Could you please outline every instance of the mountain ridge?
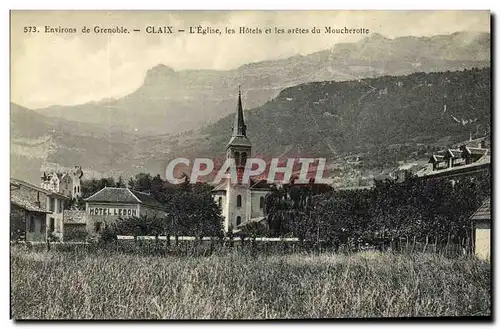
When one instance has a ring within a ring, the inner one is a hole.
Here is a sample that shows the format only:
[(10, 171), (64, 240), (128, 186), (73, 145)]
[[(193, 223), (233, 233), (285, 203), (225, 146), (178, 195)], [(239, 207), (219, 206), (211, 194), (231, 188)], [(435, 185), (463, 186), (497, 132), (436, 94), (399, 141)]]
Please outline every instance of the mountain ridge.
[[(338, 164), (345, 163), (344, 158), (354, 154), (365, 158), (365, 170), (386, 170), (400, 161), (408, 160), (415, 161), (420, 160), (430, 153), (451, 143), (467, 139), (470, 133), (479, 135), (490, 130), (490, 68), (451, 72), (415, 73), (404, 76), (386, 76), (359, 80), (311, 82), (285, 88), (274, 98), (258, 108), (248, 109), (245, 96), (243, 105), (248, 132), (256, 156), (271, 157), (325, 157)], [(232, 100), (232, 113), (202, 129), (179, 133), (145, 136), (123, 132), (112, 132), (99, 126), (71, 122), (46, 116), (32, 110), (16, 108), (16, 104), (11, 104), (11, 175), (38, 183), (40, 170), (78, 165), (82, 165), (86, 177), (115, 176), (129, 177), (142, 171), (163, 175), (168, 162), (176, 157), (201, 157), (222, 158), (231, 132), (237, 101), (237, 95)]]
[(104, 124), (108, 129), (117, 131), (121, 130), (152, 135), (166, 133), (176, 133), (192, 129), (197, 129), (214, 122), (231, 112), (238, 85), (242, 85), (248, 94), (248, 107), (253, 108), (260, 106), (277, 96), (280, 90), (291, 86), (309, 82), (331, 80), (339, 81), (368, 78), (386, 75), (403, 75), (419, 71), (430, 72), (448, 70), (452, 71), (475, 67), (488, 67), (490, 60), (490, 33), (459, 33), (429, 37), (402, 37), (391, 39), (374, 34), (353, 43), (339, 43), (328, 49), (305, 55), (298, 55), (282, 59), (270, 60), (244, 64), (232, 70), (175, 70), (163, 63), (149, 69), (140, 88), (123, 97), (98, 101), (72, 106), (53, 106), (36, 110), (46, 115), (80, 122)]

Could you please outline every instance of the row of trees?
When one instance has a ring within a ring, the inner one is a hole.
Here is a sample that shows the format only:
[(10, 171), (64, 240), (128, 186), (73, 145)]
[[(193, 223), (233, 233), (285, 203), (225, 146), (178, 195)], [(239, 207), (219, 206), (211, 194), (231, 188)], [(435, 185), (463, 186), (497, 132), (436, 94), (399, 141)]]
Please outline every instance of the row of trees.
[[(461, 240), (471, 236), (472, 225), (470, 217), (473, 213), (491, 193), (491, 182), (489, 172), (484, 172), (475, 176), (463, 177), (456, 181), (441, 179), (429, 179), (425, 180), (409, 177), (402, 181), (387, 180), (377, 181), (371, 189), (357, 190), (346, 190), (320, 189), (315, 184), (305, 185), (289, 184), (279, 188), (275, 187), (265, 198), (266, 228), (253, 223), (242, 230), (240, 234), (266, 236), (294, 236), (303, 241), (320, 241), (332, 245), (342, 245), (350, 241), (373, 243), (409, 238), (421, 241), (431, 239), (440, 243), (449, 242), (457, 243)], [(210, 194), (211, 186), (205, 183), (191, 184), (186, 176), (184, 183), (177, 185), (171, 185), (157, 177), (152, 177), (146, 174), (141, 174), (129, 181), (129, 186), (155, 195), (165, 206), (168, 211), (168, 217), (164, 219), (152, 217), (133, 218), (120, 220), (112, 227), (114, 235), (140, 235), (195, 236), (200, 238), (204, 236), (219, 236), (223, 235), (221, 210)], [(97, 190), (99, 185), (93, 182)], [(104, 182), (110, 185), (110, 180)]]
[(409, 237), (421, 241), (431, 239), (443, 242), (447, 240), (456, 243), (471, 236), (472, 223), (470, 217), (491, 193), (491, 184), (489, 173), (485, 172), (474, 176), (461, 178), (457, 181), (433, 179), (424, 180), (411, 177), (401, 182), (390, 180), (376, 182), (373, 188), (365, 190), (338, 191), (316, 194), (308, 187), (291, 185), (274, 191), (267, 196), (265, 210), (267, 214), (271, 235), (293, 235), (302, 239), (327, 241), (333, 244), (346, 243), (348, 239), (367, 242), (396, 240)]

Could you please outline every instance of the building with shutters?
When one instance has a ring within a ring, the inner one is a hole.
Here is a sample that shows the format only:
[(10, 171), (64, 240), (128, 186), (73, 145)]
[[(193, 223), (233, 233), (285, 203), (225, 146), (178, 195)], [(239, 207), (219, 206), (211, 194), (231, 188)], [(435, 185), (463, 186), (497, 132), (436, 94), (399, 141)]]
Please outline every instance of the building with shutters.
[(432, 178), (448, 178), (457, 179), (462, 176), (466, 176), (476, 174), (485, 171), (490, 171), (491, 167), (491, 150), (489, 137), (481, 137), (483, 138), (474, 139), (458, 144), (451, 148), (433, 154), (430, 158), (427, 166), (416, 172), (416, 176), (423, 179)]

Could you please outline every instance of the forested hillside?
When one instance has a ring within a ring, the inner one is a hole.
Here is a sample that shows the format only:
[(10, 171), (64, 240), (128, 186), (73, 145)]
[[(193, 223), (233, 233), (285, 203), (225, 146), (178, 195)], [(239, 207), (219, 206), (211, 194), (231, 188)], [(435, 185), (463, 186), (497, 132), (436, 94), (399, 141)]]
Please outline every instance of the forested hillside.
[[(452, 142), (468, 139), (471, 133), (475, 136), (483, 135), (490, 130), (490, 68), (451, 72), (429, 73), (416, 73), (404, 76), (337, 82), (331, 81), (305, 84), (285, 89), (276, 98), (259, 108), (245, 112), (249, 137), (257, 153), (272, 156), (288, 156), (307, 155), (333, 157), (348, 154), (372, 154), (366, 157), (376, 164), (391, 158), (405, 158), (416, 152), (424, 153), (429, 147), (440, 147)], [(205, 143), (192, 145), (208, 153), (222, 152), (230, 134), (234, 115), (230, 115), (203, 130)]]

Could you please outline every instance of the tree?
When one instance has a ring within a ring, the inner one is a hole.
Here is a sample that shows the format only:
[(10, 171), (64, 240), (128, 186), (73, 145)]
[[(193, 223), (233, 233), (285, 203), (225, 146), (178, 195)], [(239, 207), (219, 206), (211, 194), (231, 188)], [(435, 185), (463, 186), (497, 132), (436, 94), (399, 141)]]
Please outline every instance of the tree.
[(166, 219), (162, 217), (158, 216), (150, 215), (140, 215), (131, 217), (121, 218), (114, 224), (117, 234), (124, 235), (133, 235), (134, 237), (141, 236), (155, 236), (156, 238), (165, 231), (166, 225)]
[(150, 174), (148, 173), (140, 173), (135, 176), (135, 180), (133, 188), (138, 191), (144, 192), (145, 191), (151, 191), (152, 178)]
[(127, 184), (129, 189), (134, 189), (135, 185), (135, 181), (134, 178), (131, 177), (128, 182)]
[(126, 187), (125, 182), (123, 180), (122, 176), (120, 175), (116, 183), (116, 187), (122, 188)]
[(200, 193), (189, 190), (184, 186), (179, 188), (177, 192), (172, 196), (168, 203), (168, 210), (170, 214), (169, 222), (169, 226), (173, 234), (177, 236), (182, 235), (194, 235), (200, 238), (204, 236), (219, 236), (222, 231), (222, 219), (220, 209), (209, 193)]

